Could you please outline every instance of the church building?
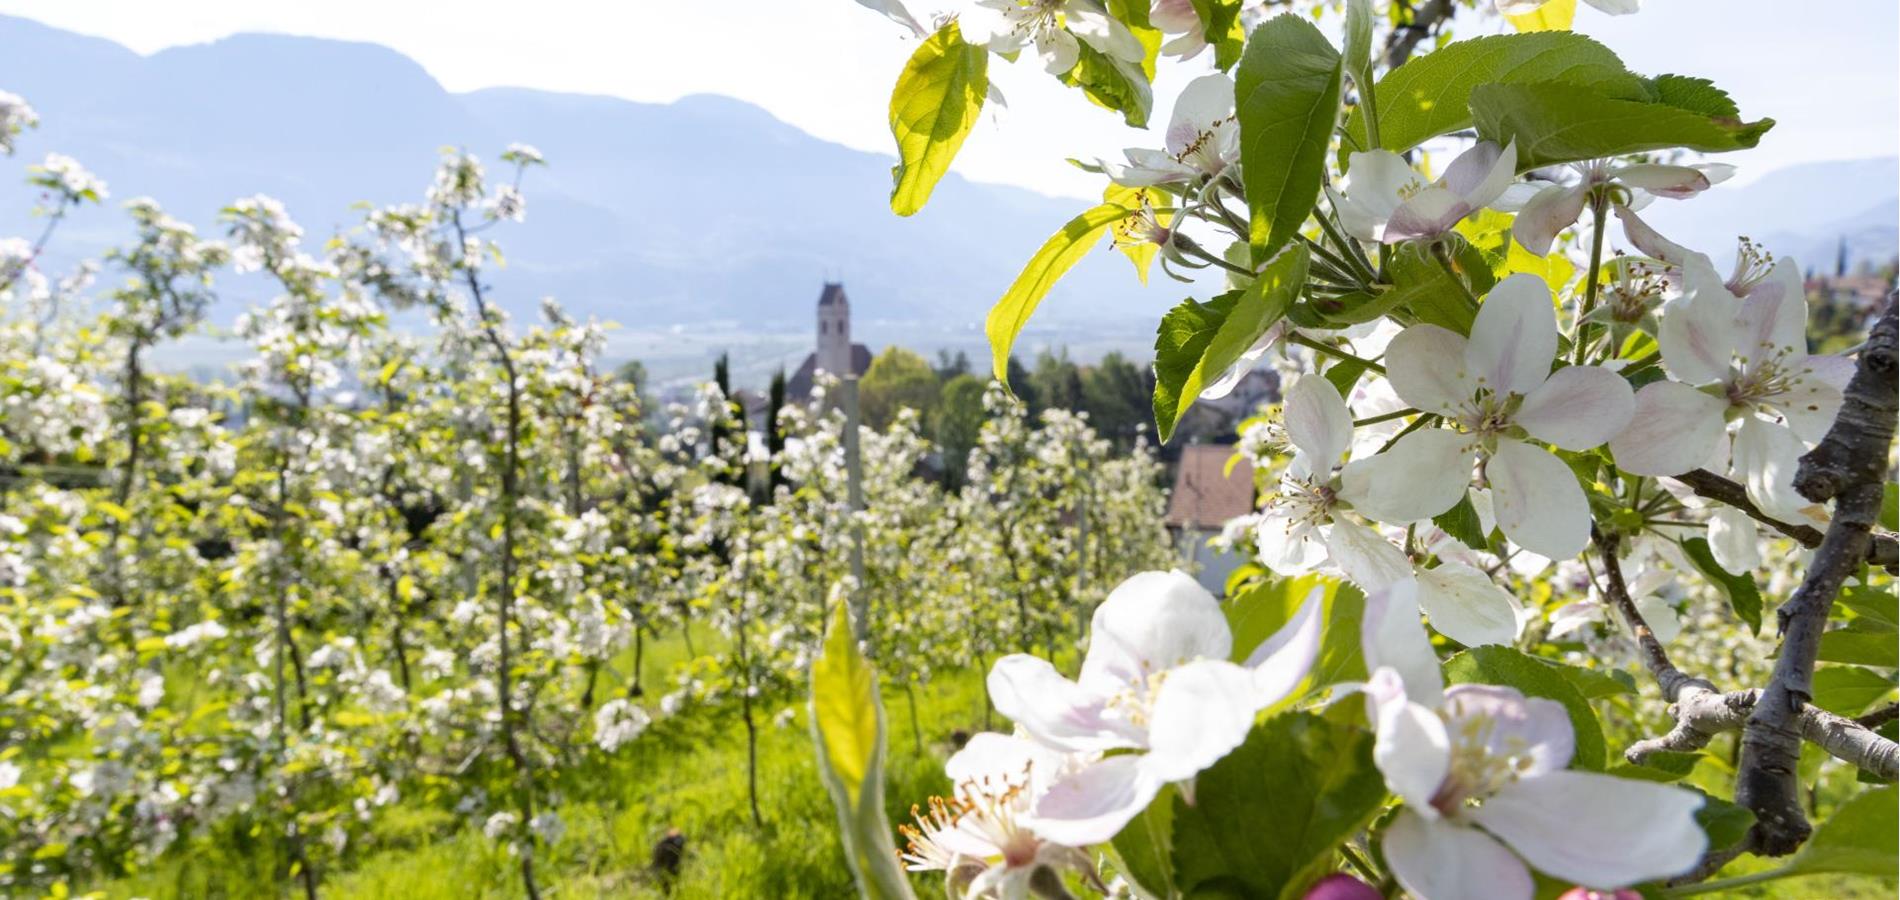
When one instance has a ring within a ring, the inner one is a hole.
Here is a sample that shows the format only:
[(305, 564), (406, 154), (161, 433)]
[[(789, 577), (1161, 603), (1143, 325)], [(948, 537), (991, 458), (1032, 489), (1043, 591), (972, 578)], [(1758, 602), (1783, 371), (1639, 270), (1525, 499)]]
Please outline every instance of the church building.
[(816, 372), (823, 371), (838, 375), (862, 376), (871, 365), (872, 355), (865, 345), (852, 342), (850, 331), (850, 308), (842, 283), (826, 282), (817, 304), (817, 337), (816, 350), (806, 358), (787, 383), (788, 400), (803, 402), (810, 398)]

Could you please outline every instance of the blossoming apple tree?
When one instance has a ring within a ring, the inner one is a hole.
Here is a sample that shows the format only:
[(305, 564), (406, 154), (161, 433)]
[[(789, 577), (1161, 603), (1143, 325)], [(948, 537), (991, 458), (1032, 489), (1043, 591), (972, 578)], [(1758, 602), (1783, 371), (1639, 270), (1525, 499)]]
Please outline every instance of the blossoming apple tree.
[[(1219, 600), (1180, 574), (1131, 572), (1093, 613), (1078, 667), (1063, 648), (1022, 646), (990, 666), (989, 694), (1014, 729), (977, 735), (945, 765), (950, 785), (893, 838), (880, 801), (881, 706), (842, 607), (813, 672), (813, 729), (860, 886), (868, 897), (910, 896), (910, 873), (940, 873), (952, 897), (1143, 896), (1522, 897), (1629, 888), (1678, 896), (1830, 870), (1892, 876), (1896, 747), (1893, 736), (1895, 304), (1870, 312), (1866, 342), (1840, 357), (1811, 354), (1800, 268), (1743, 238), (1732, 271), (1657, 232), (1640, 214), (1650, 202), (1689, 202), (1733, 171), (1702, 156), (1756, 146), (1775, 122), (1746, 119), (1726, 92), (1694, 75), (1632, 73), (1611, 49), (1567, 29), (1575, 2), (1498, 2), (1513, 32), (1453, 41), (1444, 26), (1457, 5), (1349, 1), (1273, 16), (1228, 0), (984, 0), (926, 25), (895, 0), (861, 0), (920, 38), (891, 98), (895, 213), (917, 215), (995, 90), (991, 73), (1031, 48), (1045, 71), (1137, 127), (1147, 125), (1161, 56), (1195, 67), (1157, 143), (1079, 165), (1104, 177), (1103, 197), (1038, 248), (986, 322), (1001, 382), (1014, 339), (1061, 274), (1109, 235), (1145, 279), (1152, 265), (1202, 291), (1161, 315), (1155, 343), (1154, 422), (1165, 441), (1185, 411), (1259, 365), (1274, 365), (1288, 385), (1283, 403), (1243, 425), (1239, 453), (1253, 459), (1266, 499), (1220, 538), (1253, 556)], [(1716, 652), (1682, 621), (1715, 622), (1751, 653)], [(1723, 867), (1743, 854), (1786, 860), (1723, 880)], [(1699, 772), (1717, 741), (1733, 748), (1733, 773)], [(1832, 785), (1827, 819), (1815, 828), (1807, 799), (1820, 781)], [(1770, 603), (1779, 644), (1753, 640)], [(1847, 700), (1833, 687), (1864, 679), (1874, 689)], [(1591, 2), (1610, 14), (1634, 13), (1636, 2)], [(1630, 734), (1619, 763), (1607, 736)]]

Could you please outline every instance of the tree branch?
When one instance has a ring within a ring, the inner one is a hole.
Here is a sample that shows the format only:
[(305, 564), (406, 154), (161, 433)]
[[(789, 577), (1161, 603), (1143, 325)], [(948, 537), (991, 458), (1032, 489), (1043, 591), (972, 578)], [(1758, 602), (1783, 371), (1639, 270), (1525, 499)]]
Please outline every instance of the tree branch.
[[(1718, 734), (1742, 730), (1763, 693), (1757, 689), (1720, 693), (1691, 685), (1670, 708), (1677, 726), (1664, 736), (1637, 742), (1624, 752), (1626, 760), (1639, 765), (1659, 751), (1691, 752), (1706, 747)], [(1876, 733), (1859, 721), (1811, 707), (1804, 707), (1798, 715), (1796, 724), (1801, 736), (1835, 758), (1889, 781), (1900, 775), (1900, 745)]]
[[(1809, 526), (1788, 523), (1775, 519), (1762, 511), (1748, 499), (1745, 486), (1710, 471), (1698, 469), (1672, 477), (1678, 482), (1692, 489), (1698, 496), (1729, 505), (1810, 549), (1818, 547), (1824, 536), (1820, 530)], [(1874, 532), (1866, 561), (1895, 574), (1900, 574), (1900, 541), (1895, 535), (1883, 532)]]
[(1876, 729), (1900, 717), (1900, 704), (1889, 702), (1883, 706), (1868, 712), (1855, 719), (1863, 728)]
[(1644, 619), (1629, 592), (1617, 558), (1618, 537), (1612, 534), (1607, 535), (1593, 526), (1592, 537), (1599, 551), (1604, 566), (1607, 584), (1604, 593), (1621, 614), (1637, 642), (1646, 667), (1659, 684), (1665, 700), (1675, 703), (1690, 687), (1714, 694), (1714, 687), (1710, 682), (1683, 672), (1670, 661), (1666, 651)]
[(1428, 0), (1413, 10), (1410, 21), (1397, 27), (1388, 35), (1385, 50), (1385, 64), (1388, 71), (1396, 68), (1408, 60), (1418, 45), (1453, 15), (1454, 11), (1452, 0)]
[(1764, 689), (1744, 727), (1736, 800), (1757, 815), (1750, 835), (1760, 853), (1777, 856), (1794, 852), (1813, 831), (1803, 809), (1803, 794), (1796, 775), (1804, 735), (1801, 723), (1802, 708), (1812, 699), (1812, 675), (1829, 612), (1844, 581), (1861, 567), (1872, 542), (1872, 529), (1880, 511), (1888, 457), (1895, 430), (1898, 401), (1896, 300), (1892, 297), (1864, 347), (1835, 422), (1819, 445), (1801, 458), (1794, 480), (1796, 490), (1815, 503), (1836, 500), (1833, 518), (1801, 585), (1776, 613), (1783, 641), (1769, 685)]

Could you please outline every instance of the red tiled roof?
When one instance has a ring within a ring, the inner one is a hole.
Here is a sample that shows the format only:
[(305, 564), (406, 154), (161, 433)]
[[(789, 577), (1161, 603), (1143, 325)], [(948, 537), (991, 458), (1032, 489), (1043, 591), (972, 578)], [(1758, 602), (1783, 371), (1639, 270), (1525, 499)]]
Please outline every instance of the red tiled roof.
[(1244, 459), (1236, 461), (1230, 473), (1225, 470), (1235, 450), (1231, 445), (1192, 445), (1183, 448), (1168, 506), (1166, 524), (1170, 527), (1185, 527), (1210, 530), (1217, 529), (1229, 519), (1252, 512), (1255, 492), (1251, 463)]

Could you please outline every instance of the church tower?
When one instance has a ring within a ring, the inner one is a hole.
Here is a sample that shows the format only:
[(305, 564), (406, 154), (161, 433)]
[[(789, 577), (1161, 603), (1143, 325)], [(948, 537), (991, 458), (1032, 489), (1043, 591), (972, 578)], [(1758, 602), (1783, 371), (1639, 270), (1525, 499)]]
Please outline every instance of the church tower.
[(816, 368), (840, 377), (852, 374), (852, 340), (850, 334), (850, 314), (848, 301), (841, 283), (826, 282), (817, 305), (818, 331), (815, 358)]

